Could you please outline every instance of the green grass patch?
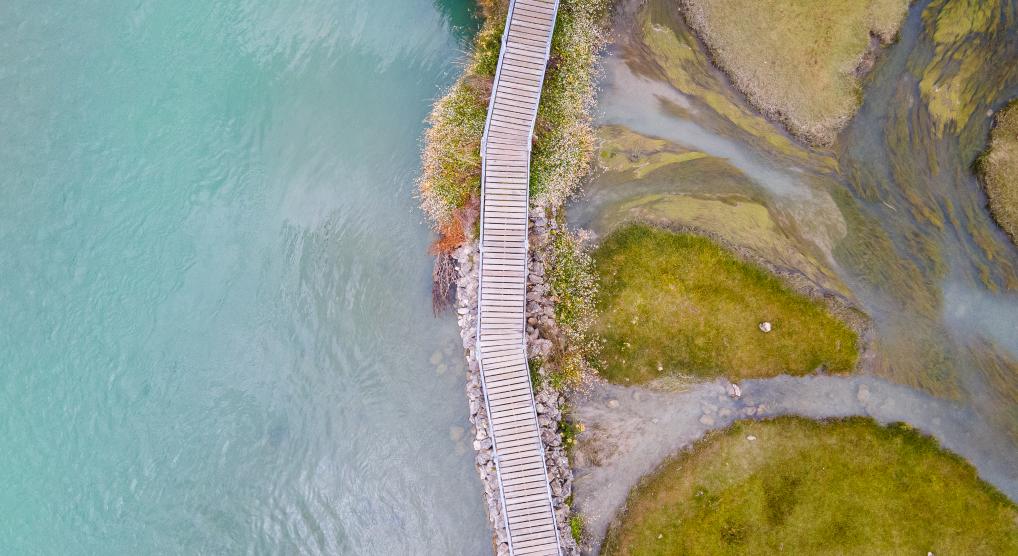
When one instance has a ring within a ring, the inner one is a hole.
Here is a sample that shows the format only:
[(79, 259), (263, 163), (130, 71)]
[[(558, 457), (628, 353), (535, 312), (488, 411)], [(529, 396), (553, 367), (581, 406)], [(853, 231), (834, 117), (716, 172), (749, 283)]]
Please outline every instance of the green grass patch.
[[(707, 238), (640, 225), (628, 225), (608, 235), (594, 252), (594, 273), (599, 283), (595, 303), (597, 317), (594, 330), (602, 340), (601, 375), (616, 383), (643, 383), (665, 375), (690, 375), (700, 377), (727, 376), (732, 379), (764, 377), (781, 374), (804, 375), (822, 366), (834, 373), (853, 371), (857, 360), (857, 335), (845, 324), (828, 313), (824, 305), (795, 292), (766, 270), (744, 261)], [(764, 321), (772, 324), (772, 332), (764, 333), (757, 327)]]
[(546, 282), (550, 289), (550, 299), (554, 300), (555, 322), (560, 329), (557, 336), (564, 341), (557, 345), (549, 362), (550, 370), (546, 373), (548, 385), (557, 390), (580, 386), (589, 368), (588, 362), (597, 360), (599, 345), (598, 338), (590, 333), (595, 321), (593, 303), (597, 289), (592, 260), (589, 254), (582, 249), (576, 238), (562, 227), (558, 230), (551, 232), (550, 246), (545, 247)]
[(583, 425), (572, 418), (572, 409), (568, 404), (561, 407), (562, 415), (558, 425), (558, 431), (567, 454), (571, 457), (573, 449), (575, 448), (578, 436), (584, 431)]
[(860, 104), (861, 92), (857, 71), (871, 47), (871, 36), (876, 36), (885, 44), (892, 42), (907, 11), (909, 0), (841, 0), (798, 2), (783, 0), (735, 1), (683, 0), (690, 25), (698, 31), (720, 67), (726, 71), (754, 105), (766, 114), (779, 119), (795, 134), (811, 142), (824, 145), (832, 143), (837, 133), (853, 115)]
[(610, 528), (601, 553), (608, 555), (760, 555), (781, 554), (954, 555), (991, 555), (1018, 554), (1018, 508), (995, 489), (979, 479), (974, 468), (959, 457), (940, 448), (936, 442), (903, 425), (883, 427), (864, 417), (824, 423), (790, 417), (763, 422), (740, 422), (705, 439), (643, 480), (631, 494), (625, 511)]
[(1014, 100), (997, 114), (994, 127), (991, 132), (989, 149), (977, 161), (977, 169), (981, 176), (987, 195), (991, 212), (998, 223), (1014, 242), (1018, 245), (1018, 100)]
[(575, 514), (570, 516), (569, 521), (570, 533), (573, 538), (578, 544), (582, 542), (582, 538), (584, 529), (584, 525), (582, 517)]

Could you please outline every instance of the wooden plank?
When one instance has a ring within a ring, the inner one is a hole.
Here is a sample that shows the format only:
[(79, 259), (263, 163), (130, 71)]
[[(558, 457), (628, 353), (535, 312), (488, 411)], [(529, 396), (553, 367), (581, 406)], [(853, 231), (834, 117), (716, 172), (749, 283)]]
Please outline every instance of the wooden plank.
[(504, 59), (515, 66), (531, 68), (539, 70), (543, 70), (547, 63), (543, 55), (536, 55), (522, 50), (514, 52), (510, 50), (505, 54)]
[[(502, 435), (523, 434), (531, 435), (535, 440), (535, 444), (538, 438), (538, 427), (536, 421), (532, 420), (525, 420), (515, 423), (501, 423), (497, 425), (492, 425), (492, 428), (499, 437)], [(535, 450), (537, 449), (534, 443), (533, 445)]]
[(524, 42), (537, 47), (546, 48), (547, 43), (543, 41), (539, 34), (527, 32), (529, 30), (511, 27), (509, 32), (507, 38), (520, 42)]
[(507, 517), (511, 528), (529, 527), (539, 523), (551, 521), (551, 516), (544, 512), (540, 506), (529, 508), (520, 508), (507, 513)]
[(518, 0), (515, 3), (515, 7), (546, 13), (552, 15), (555, 13), (554, 3), (531, 0)]
[(551, 14), (533, 8), (529, 6), (518, 5), (515, 9), (514, 20), (521, 21), (525, 21), (544, 26), (546, 30), (554, 25), (555, 21), (555, 17)]
[(552, 14), (533, 8), (535, 7), (519, 4), (514, 7), (514, 21), (529, 21), (541, 24), (549, 28), (555, 19)]
[(525, 100), (529, 99), (536, 104), (540, 98), (541, 82), (529, 75), (523, 76), (508, 75), (500, 77), (500, 82), (495, 86), (496, 96), (502, 94), (511, 95), (518, 99)]
[(525, 43), (517, 42), (516, 40), (507, 38), (507, 48), (511, 51), (527, 52), (544, 57), (546, 49), (542, 44), (541, 46)]
[[(533, 445), (536, 452), (536, 442), (540, 440), (538, 436), (539, 432), (538, 422), (530, 416), (524, 415), (516, 415), (514, 419), (509, 419), (497, 422), (492, 422), (491, 426), (496, 435), (523, 434), (528, 434), (533, 435), (534, 441)], [(494, 418), (490, 414), (488, 418)]]
[(557, 538), (553, 537), (549, 537), (546, 542), (539, 545), (517, 548), (514, 546), (513, 554), (520, 556), (552, 556), (560, 554)]
[(515, 546), (522, 550), (529, 546), (542, 546), (548, 543), (548, 535), (550, 531), (553, 535), (554, 524), (546, 519), (539, 522), (535, 522), (531, 527), (514, 527), (512, 533)]
[(511, 529), (527, 529), (545, 523), (553, 522), (553, 518), (547, 513), (548, 506), (535, 506), (526, 508), (520, 508), (512, 512), (507, 512), (507, 520)]

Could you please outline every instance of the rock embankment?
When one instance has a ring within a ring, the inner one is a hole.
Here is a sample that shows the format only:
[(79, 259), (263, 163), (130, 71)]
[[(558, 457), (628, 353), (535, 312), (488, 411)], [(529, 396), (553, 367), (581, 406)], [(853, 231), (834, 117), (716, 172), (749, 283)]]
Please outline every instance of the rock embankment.
[[(478, 243), (472, 240), (454, 252), (459, 276), (457, 283), (457, 314), (468, 367), (466, 390), (474, 436), (475, 464), (482, 482), (488, 517), (494, 531), (494, 551), (498, 556), (508, 555), (508, 539), (501, 505), (488, 420), (476, 351), (478, 284)], [(570, 531), (570, 508), (567, 501), (571, 499), (573, 476), (559, 430), (564, 400), (560, 393), (546, 386), (534, 395), (553, 503), (564, 555), (574, 555), (579, 553)], [(553, 337), (558, 329), (554, 322), (554, 307), (544, 275), (544, 250), (548, 244), (550, 230), (558, 225), (542, 216), (545, 211), (535, 211), (542, 214), (531, 219), (530, 253), (527, 304), (527, 334), (528, 354), (532, 357), (545, 357), (550, 353), (557, 339)]]

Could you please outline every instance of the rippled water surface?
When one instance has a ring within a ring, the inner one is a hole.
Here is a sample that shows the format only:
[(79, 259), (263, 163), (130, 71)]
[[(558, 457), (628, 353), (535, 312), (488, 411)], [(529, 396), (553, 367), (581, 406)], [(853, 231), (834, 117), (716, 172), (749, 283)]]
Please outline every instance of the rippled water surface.
[(12, 2), (0, 4), (0, 511), (0, 554), (300, 554), (478, 554), (490, 546), (477, 482), (463, 430), (467, 427), (456, 322), (431, 318), (427, 228), (412, 196), (420, 138), (430, 101), (452, 80), (473, 27), (468, 0), (293, 0)]

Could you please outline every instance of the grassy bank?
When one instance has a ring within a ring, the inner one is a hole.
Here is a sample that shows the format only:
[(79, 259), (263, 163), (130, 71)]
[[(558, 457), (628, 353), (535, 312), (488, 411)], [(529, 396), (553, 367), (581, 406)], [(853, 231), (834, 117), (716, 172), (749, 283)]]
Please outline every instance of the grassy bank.
[[(608, 235), (594, 253), (594, 270), (598, 280), (596, 331), (604, 343), (602, 376), (616, 383), (641, 383), (667, 375), (726, 376), (732, 379), (764, 377), (785, 373), (802, 376), (821, 366), (832, 372), (849, 372), (856, 366), (858, 337), (849, 327), (829, 314), (823, 304), (798, 294), (766, 270), (744, 261), (707, 238), (632, 224)], [(757, 326), (764, 321), (771, 323), (773, 329), (765, 334)]]
[(592, 309), (597, 286), (592, 269), (592, 259), (579, 243), (576, 236), (561, 228), (550, 233), (550, 244), (545, 246), (542, 259), (547, 266), (547, 283), (550, 289), (548, 297), (554, 301), (554, 318), (558, 331), (549, 335), (561, 340), (554, 351), (547, 374), (550, 386), (558, 390), (580, 386), (590, 368), (588, 362), (597, 358), (600, 346), (597, 336), (591, 333), (595, 325), (596, 316)]
[[(462, 76), (433, 107), (423, 150), (423, 171), (418, 183), (421, 205), (442, 237), (437, 246), (439, 251), (450, 251), (474, 234), (475, 206), (480, 193), (480, 146), (509, 0), (479, 0), (486, 19), (475, 40), (475, 48)], [(548, 206), (561, 204), (587, 172), (594, 145), (590, 114), (594, 99), (595, 57), (604, 41), (604, 26), (611, 0), (562, 0), (559, 12), (535, 128), (535, 140), (532, 152), (531, 191), (534, 202)]]
[(994, 127), (991, 132), (989, 148), (977, 161), (977, 167), (986, 191), (991, 212), (998, 223), (1014, 242), (1018, 245), (1018, 100), (1014, 100), (997, 114)]
[(691, 450), (668, 462), (631, 492), (626, 511), (612, 526), (604, 543), (604, 555), (833, 554), (938, 554), (994, 555), (1018, 553), (1018, 508), (978, 477), (974, 469), (962, 459), (939, 448), (936, 442), (904, 426), (882, 427), (870, 420), (861, 418), (822, 423), (796, 418), (783, 418), (771, 421), (739, 423), (696, 444)]
[(858, 77), (871, 64), (875, 46), (870, 37), (885, 45), (893, 41), (907, 10), (909, 0), (838, 0), (827, 2), (790, 2), (786, 0), (766, 0), (755, 2), (740, 0), (721, 2), (706, 0), (682, 0), (687, 20), (698, 33), (712, 53), (716, 63), (727, 73), (755, 106), (769, 116), (783, 122), (790, 131), (806, 141), (820, 145), (829, 145), (858, 108), (862, 96)]

